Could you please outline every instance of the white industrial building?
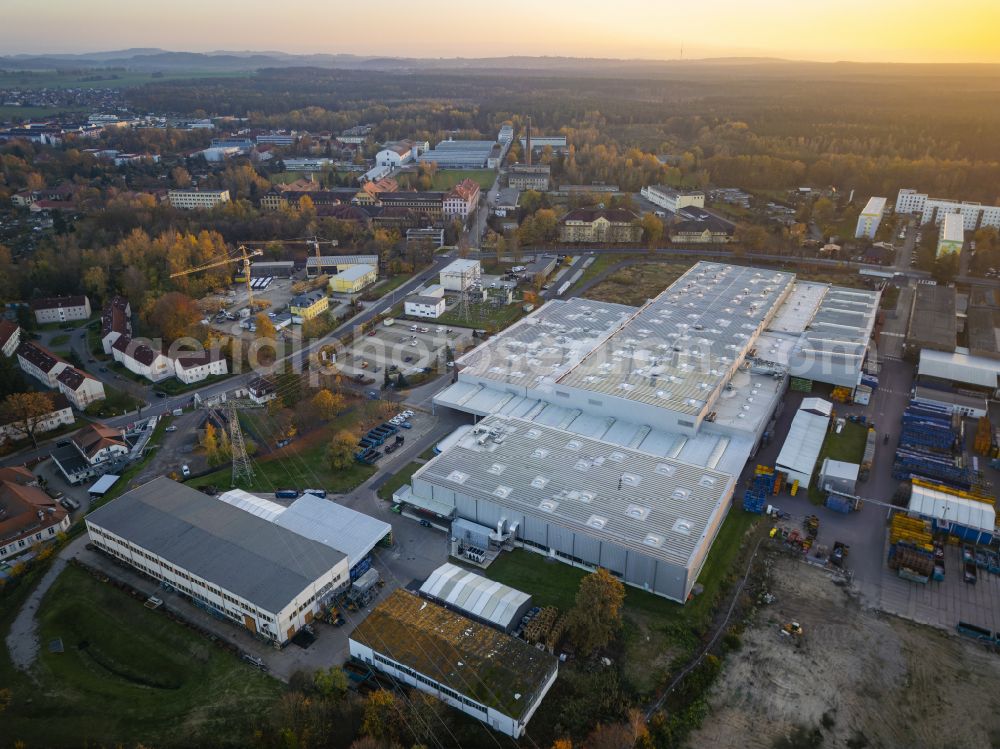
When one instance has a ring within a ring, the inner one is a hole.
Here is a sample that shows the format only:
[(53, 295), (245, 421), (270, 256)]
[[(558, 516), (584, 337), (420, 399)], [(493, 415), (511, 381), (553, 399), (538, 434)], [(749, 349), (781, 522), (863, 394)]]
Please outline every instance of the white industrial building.
[(440, 142), (432, 149), (420, 154), (417, 159), (419, 163), (435, 163), (440, 169), (470, 169), (497, 168), (500, 152), (500, 146), (497, 142), (484, 140), (446, 140)]
[(909, 515), (935, 520), (946, 525), (955, 524), (991, 535), (996, 534), (996, 516), (994, 507), (988, 503), (962, 497), (913, 482), (908, 507)]
[(691, 207), (704, 208), (705, 196), (703, 192), (697, 191), (682, 191), (663, 185), (651, 185), (641, 189), (640, 195), (653, 203), (675, 214), (680, 208)]
[(520, 737), (558, 675), (558, 662), (555, 657), (516, 638), (454, 612), (403, 589), (396, 589), (374, 609), (350, 635), (349, 644), (351, 656), (423, 692), (513, 738)]
[(808, 347), (822, 381), (858, 377), (877, 307), (878, 293), (841, 297), (843, 290), (823, 284), (797, 283), (792, 273), (700, 261), (656, 298), (639, 308), (583, 299), (553, 300), (456, 361), (457, 381), (434, 397), (435, 406), (452, 408), (483, 418), (474, 430), (458, 437), (393, 496), (411, 512), (472, 523), (486, 530), (486, 558), (507, 546), (518, 545), (585, 568), (605, 566), (629, 583), (680, 602), (686, 600), (728, 508), (737, 477), (759, 442), (786, 389), (793, 350)]
[(404, 299), (404, 313), (406, 316), (413, 317), (436, 319), (445, 312), (446, 306), (446, 301), (443, 295), (434, 295), (433, 294), (416, 294), (408, 296)]
[(849, 496), (855, 495), (857, 482), (860, 471), (860, 464), (825, 458), (821, 466), (819, 474), (819, 485), (822, 490), (831, 493)]
[(993, 393), (1000, 391), (1000, 360), (982, 356), (973, 356), (966, 347), (957, 347), (953, 353), (921, 348), (917, 374), (921, 378), (932, 378), (938, 380), (968, 385)]
[(792, 421), (791, 425), (775, 464), (775, 470), (787, 473), (789, 483), (798, 481), (800, 489), (808, 488), (830, 424), (832, 403), (819, 398), (806, 398), (802, 402)]
[(126, 493), (88, 515), (85, 522), (91, 542), (104, 551), (266, 639), (278, 644), (287, 642), (320, 611), (333, 595), (349, 583), (348, 558), (344, 553), (224, 501), (215, 500), (191, 488), (161, 476)]
[(532, 605), (532, 599), (530, 595), (484, 577), (469, 570), (446, 562), (431, 573), (419, 590), (422, 595), (466, 616), (509, 633), (515, 630)]
[(895, 209), (896, 213), (919, 214), (921, 224), (940, 223), (944, 216), (955, 212), (962, 216), (965, 230), (973, 231), (984, 226), (1000, 227), (1000, 206), (985, 206), (979, 203), (933, 198), (911, 189), (901, 189), (898, 194)]
[(855, 234), (855, 238), (867, 237), (869, 239), (874, 240), (881, 221), (883, 217), (886, 203), (886, 198), (873, 196), (869, 200), (864, 208), (859, 215)]
[(467, 259), (456, 259), (440, 271), (440, 284), (446, 291), (463, 292), (479, 280), (482, 274), (482, 269), (480, 261)]
[(230, 195), (228, 190), (168, 190), (168, 200), (171, 206), (175, 208), (188, 210), (197, 209), (210, 209), (230, 201)]
[(309, 493), (304, 493), (287, 507), (238, 489), (234, 489), (217, 496), (218, 500), (307, 538), (320, 543), (346, 555), (349, 568), (353, 570), (366, 559), (372, 550), (393, 531), (391, 526), (385, 522)]

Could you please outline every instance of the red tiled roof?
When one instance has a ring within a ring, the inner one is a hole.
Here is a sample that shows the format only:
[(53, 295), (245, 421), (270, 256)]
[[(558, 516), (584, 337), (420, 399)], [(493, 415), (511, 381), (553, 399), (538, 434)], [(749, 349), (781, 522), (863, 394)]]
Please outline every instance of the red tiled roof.
[(75, 392), (86, 380), (94, 378), (82, 371), (73, 367), (67, 367), (57, 376), (57, 380), (65, 385)]
[(86, 302), (86, 296), (72, 296), (43, 298), (32, 300), (30, 304), (32, 310), (57, 309), (69, 307), (74, 307), (85, 306)]
[(50, 497), (37, 487), (24, 484), (17, 480), (8, 480), (4, 478), (0, 483), (0, 545), (38, 531), (42, 528), (59, 523), (66, 517), (67, 511), (61, 507)]
[(62, 360), (44, 348), (36, 344), (29, 342), (22, 342), (15, 353), (44, 372), (48, 373), (59, 364)]
[(204, 350), (202, 351), (182, 352), (175, 357), (175, 360), (185, 368), (201, 366), (213, 362), (221, 360), (223, 357), (220, 352), (211, 350)]

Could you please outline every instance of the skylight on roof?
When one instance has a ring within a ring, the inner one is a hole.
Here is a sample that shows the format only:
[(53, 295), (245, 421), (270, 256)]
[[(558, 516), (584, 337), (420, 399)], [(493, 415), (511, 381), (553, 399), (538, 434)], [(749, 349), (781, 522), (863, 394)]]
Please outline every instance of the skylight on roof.
[(506, 465), (498, 463), (493, 463), (488, 470), (488, 472), (494, 475), (501, 475), (506, 469)]
[(493, 493), (495, 497), (496, 496), (503, 499), (507, 498), (513, 490), (511, 487), (502, 485), (496, 488)]
[(609, 520), (605, 517), (597, 515), (591, 515), (586, 522), (587, 526), (599, 530), (603, 530)]
[(537, 476), (532, 480), (531, 485), (532, 487), (538, 489), (542, 489), (549, 483), (549, 479), (545, 477), (541, 476)]
[(445, 479), (454, 483), (464, 484), (468, 478), (468, 474), (457, 470), (452, 470)]
[(641, 482), (641, 475), (626, 472), (621, 475), (620, 482), (623, 486), (631, 487), (633, 488), (638, 487)]
[(631, 519), (641, 521), (645, 521), (648, 517), (650, 513), (650, 508), (634, 504), (630, 504), (626, 509), (625, 514)]

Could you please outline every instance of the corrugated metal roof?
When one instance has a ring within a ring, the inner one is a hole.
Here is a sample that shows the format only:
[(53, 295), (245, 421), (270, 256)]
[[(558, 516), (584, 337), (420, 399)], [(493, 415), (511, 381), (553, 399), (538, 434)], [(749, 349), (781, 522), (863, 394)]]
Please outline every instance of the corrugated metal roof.
[(446, 489), (491, 502), (551, 523), (679, 565), (686, 565), (706, 540), (708, 529), (731, 496), (734, 477), (721, 472), (578, 435), (525, 420), (492, 416), (483, 419), (473, 431), (463, 436), (455, 446), (419, 470), (414, 477)]
[(265, 520), (272, 521), (287, 509), (283, 505), (257, 496), (240, 489), (233, 489), (215, 497), (219, 500)]
[(347, 555), (349, 566), (353, 567), (365, 557), (392, 529), (388, 523), (331, 501), (306, 493), (296, 500), (274, 520), (275, 524), (337, 550)]
[(825, 438), (830, 420), (830, 416), (820, 415), (807, 411), (799, 410), (794, 417), (781, 451), (775, 463), (776, 469), (793, 471), (808, 476), (812, 474)]
[(695, 265), (655, 299), (651, 301), (558, 380), (561, 384), (648, 404), (686, 414), (698, 414), (713, 399), (755, 341), (761, 327), (769, 321), (790, 289), (794, 278), (793, 274), (763, 269), (701, 261)]
[(923, 349), (920, 354), (918, 374), (993, 389), (997, 389), (1000, 376), (1000, 360), (972, 356), (960, 349), (954, 352), (945, 352), (927, 349)]
[(163, 558), (169, 562), (272, 613), (278, 613), (320, 577), (330, 572), (345, 558), (344, 554), (229, 504), (209, 497), (189, 487), (164, 477), (159, 477), (122, 495), (88, 515), (87, 521)]
[(503, 629), (509, 629), (516, 623), (515, 619), (531, 599), (530, 595), (486, 578), (447, 562), (432, 572), (419, 590), (426, 595)]
[(986, 503), (960, 497), (927, 487), (914, 484), (908, 508), (910, 512), (926, 517), (956, 523), (971, 528), (991, 533), (995, 533), (995, 509)]

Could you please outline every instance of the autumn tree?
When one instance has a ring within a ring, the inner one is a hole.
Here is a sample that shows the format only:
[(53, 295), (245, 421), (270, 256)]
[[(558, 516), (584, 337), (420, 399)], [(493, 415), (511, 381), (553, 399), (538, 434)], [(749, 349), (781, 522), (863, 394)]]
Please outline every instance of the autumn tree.
[(178, 292), (168, 292), (157, 299), (147, 314), (147, 322), (168, 344), (191, 333), (192, 329), (201, 318), (201, 314), (195, 302), (188, 295)]
[(216, 428), (209, 420), (205, 425), (205, 430), (201, 442), (209, 465), (213, 467), (223, 462)]
[(191, 175), (184, 167), (178, 166), (171, 171), (171, 180), (176, 188), (182, 189), (190, 187), (191, 183)]
[(365, 702), (363, 722), (361, 728), (362, 733), (384, 744), (390, 744), (400, 738), (401, 728), (401, 711), (392, 692), (384, 689), (379, 689), (370, 693)]
[(256, 329), (256, 340), (272, 341), (276, 340), (277, 332), (275, 327), (269, 316), (262, 312), (257, 314), (255, 319)]
[(664, 232), (664, 225), (660, 218), (653, 213), (646, 213), (641, 220), (641, 225), (643, 233), (643, 238), (648, 247), (652, 248), (657, 246), (663, 238)]
[(625, 594), (624, 585), (606, 569), (600, 568), (582, 579), (577, 593), (574, 607), (569, 613), (569, 630), (572, 638), (582, 652), (589, 654), (608, 645), (620, 628), (622, 621), (621, 612)]
[(320, 695), (328, 698), (333, 697), (340, 698), (346, 694), (348, 687), (348, 679), (343, 669), (337, 666), (332, 666), (327, 669), (322, 669), (318, 670), (314, 673), (313, 682), (315, 688)]
[(343, 410), (344, 404), (344, 399), (342, 395), (332, 393), (330, 390), (324, 388), (318, 391), (311, 400), (311, 405), (322, 420), (330, 420), (334, 418)]
[(36, 433), (41, 426), (46, 416), (54, 410), (53, 398), (50, 394), (37, 392), (24, 392), (10, 394), (0, 405), (0, 414), (7, 425), (14, 430), (25, 435), (31, 439), (33, 446), (37, 447)]
[(330, 467), (336, 470), (344, 470), (352, 465), (354, 458), (354, 453), (357, 448), (358, 439), (357, 435), (347, 430), (341, 430), (334, 436), (327, 449), (327, 457)]

